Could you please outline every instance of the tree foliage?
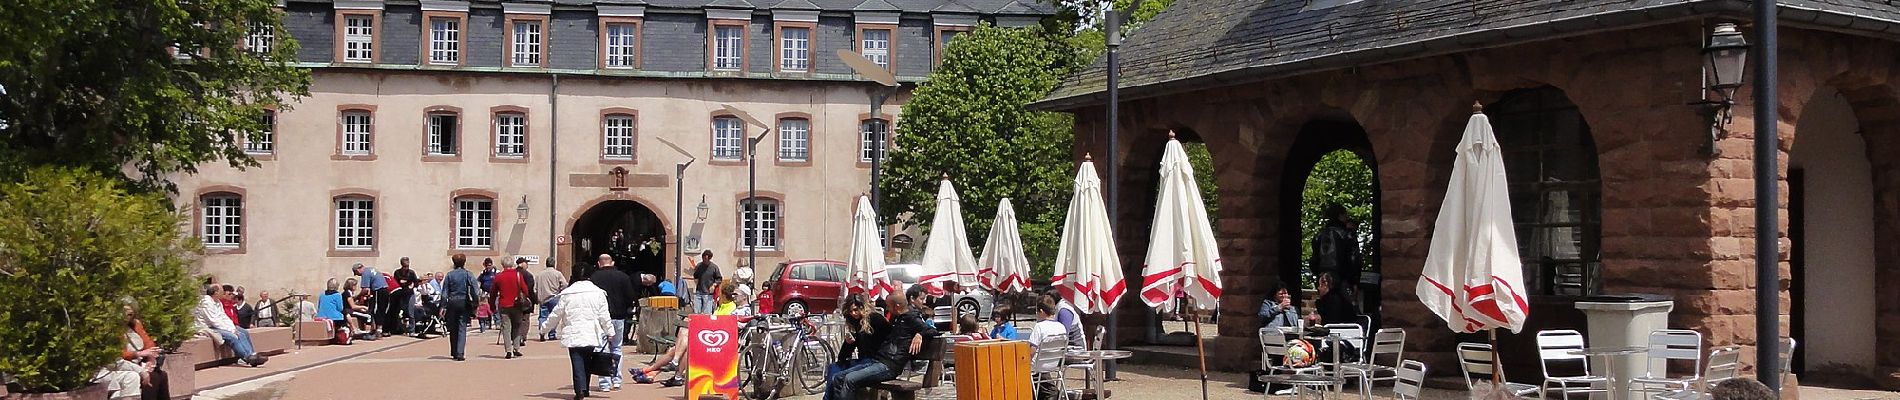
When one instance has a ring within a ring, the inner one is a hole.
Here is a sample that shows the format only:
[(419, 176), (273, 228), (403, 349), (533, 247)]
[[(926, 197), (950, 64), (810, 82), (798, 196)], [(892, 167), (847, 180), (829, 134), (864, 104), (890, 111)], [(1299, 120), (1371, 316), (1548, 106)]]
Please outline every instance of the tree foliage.
[(0, 303), (0, 371), (17, 379), (18, 389), (34, 392), (60, 392), (88, 385), (94, 373), (116, 360), (123, 349), (127, 323), (124, 310), (127, 298), (140, 309), (149, 332), (163, 345), (177, 345), (191, 334), (189, 311), (197, 299), (187, 267), (197, 248), (196, 240), (180, 233), (181, 216), (169, 210), (165, 199), (157, 193), (128, 193), (117, 180), (84, 169), (41, 167), (27, 171), (20, 182), (0, 184), (0, 292), (8, 298)]
[(959, 192), (970, 243), (984, 243), (1000, 199), (1010, 198), (1014, 205), (1027, 255), (1040, 276), (1046, 276), (1054, 258), (1059, 229), (1070, 195), (1074, 170), (1070, 147), (1073, 141), (1072, 118), (1065, 114), (1029, 111), (1023, 106), (1046, 95), (1074, 67), (1073, 51), (1041, 27), (1001, 28), (984, 25), (949, 42), (942, 64), (914, 92), (914, 97), (904, 106), (893, 149), (880, 180), (880, 215), (891, 223), (908, 214), (907, 226), (923, 225), (934, 218), (936, 195), (941, 175), (949, 175)]
[[(0, 104), (0, 180), (15, 181), (35, 165), (61, 165), (90, 169), (134, 183), (133, 190), (172, 189), (166, 175), (175, 172), (193, 172), (199, 163), (223, 160), (234, 166), (256, 165), (243, 151), (241, 138), (259, 135), (266, 129), (259, 121), (267, 108), (287, 108), (284, 96), (307, 95), (309, 72), (291, 65), (297, 46), (284, 29), (274, 0), (12, 0), (0, 9)], [(254, 51), (244, 48), (244, 38), (255, 26), (276, 31), (273, 49)]]
[[(1301, 230), (1302, 266), (1308, 266), (1312, 257), (1312, 239), (1325, 224), (1324, 211), (1329, 205), (1338, 204), (1344, 206), (1352, 219), (1361, 222), (1356, 233), (1362, 254), (1368, 254), (1373, 227), (1377, 224), (1371, 220), (1373, 213), (1373, 171), (1353, 152), (1346, 150), (1337, 150), (1323, 156), (1308, 175), (1302, 195), (1300, 224)], [(1310, 268), (1303, 268), (1303, 279), (1311, 283)], [(1370, 268), (1369, 264), (1360, 268)]]

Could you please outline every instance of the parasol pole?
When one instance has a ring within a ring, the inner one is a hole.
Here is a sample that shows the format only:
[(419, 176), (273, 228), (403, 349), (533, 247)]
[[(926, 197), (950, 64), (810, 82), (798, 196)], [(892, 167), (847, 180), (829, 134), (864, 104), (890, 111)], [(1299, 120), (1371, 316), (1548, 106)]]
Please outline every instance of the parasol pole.
[(1503, 383), (1506, 379), (1505, 373), (1501, 366), (1501, 362), (1499, 356), (1497, 334), (1497, 328), (1492, 328), (1487, 330), (1489, 338), (1491, 355), (1492, 371), (1494, 375), (1493, 384), (1493, 391), (1502, 390)]
[(1199, 357), (1201, 389), (1203, 400), (1208, 400), (1208, 376), (1205, 355), (1204, 342), (1201, 338), (1200, 322), (1198, 317), (1199, 313), (1198, 306), (1190, 307), (1190, 317), (1193, 321), (1193, 328), (1195, 336), (1195, 341)]

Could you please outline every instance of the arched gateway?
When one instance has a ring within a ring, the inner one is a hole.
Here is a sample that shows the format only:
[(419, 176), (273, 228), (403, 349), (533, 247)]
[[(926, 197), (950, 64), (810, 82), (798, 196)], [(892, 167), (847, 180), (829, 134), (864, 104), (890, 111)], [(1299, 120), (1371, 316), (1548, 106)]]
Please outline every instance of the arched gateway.
[(666, 278), (668, 229), (658, 214), (642, 202), (629, 199), (609, 199), (593, 202), (570, 221), (570, 241), (567, 245), (573, 261), (571, 275), (575, 280), (590, 273), (596, 268), (597, 257), (602, 254), (612, 254), (619, 269), (630, 274), (643, 273)]

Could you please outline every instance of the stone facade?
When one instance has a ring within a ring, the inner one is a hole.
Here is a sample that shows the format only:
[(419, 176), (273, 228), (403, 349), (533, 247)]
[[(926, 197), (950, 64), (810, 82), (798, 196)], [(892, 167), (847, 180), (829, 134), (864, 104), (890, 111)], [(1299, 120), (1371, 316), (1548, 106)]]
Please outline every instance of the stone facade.
[[(1366, 65), (1123, 102), (1119, 148), (1118, 242), (1131, 270), (1138, 269), (1152, 214), (1152, 194), (1160, 148), (1169, 129), (1208, 144), (1214, 159), (1222, 214), (1217, 229), (1226, 266), (1218, 339), (1211, 342), (1209, 364), (1231, 370), (1253, 369), (1259, 360), (1253, 311), (1288, 265), (1283, 234), (1286, 200), (1283, 175), (1306, 126), (1315, 121), (1345, 122), (1363, 128), (1377, 176), (1378, 241), (1383, 277), (1384, 325), (1408, 330), (1407, 358), (1426, 360), (1440, 374), (1459, 370), (1451, 351), (1458, 339), (1418, 301), (1413, 289), (1428, 251), (1432, 227), (1451, 172), (1450, 158), (1473, 101), (1492, 103), (1511, 90), (1550, 86), (1562, 91), (1584, 116), (1596, 144), (1602, 192), (1600, 241), (1602, 293), (1663, 293), (1677, 300), (1670, 326), (1702, 331), (1709, 345), (1741, 345), (1752, 369), (1755, 326), (1753, 134), (1750, 87), (1743, 87), (1726, 134), (1711, 144), (1706, 122), (1689, 103), (1698, 99), (1702, 23), (1682, 22)], [(1900, 154), (1900, 78), (1900, 43), (1798, 28), (1782, 28), (1781, 93), (1782, 176), (1805, 104), (1819, 88), (1834, 87), (1848, 98), (1860, 123), (1868, 154), (1841, 154), (1873, 161), (1877, 244), (1900, 236), (1900, 166), (1889, 155)], [(1887, 389), (1900, 386), (1900, 246), (1877, 248), (1876, 289), (1877, 330), (1878, 378)], [(1076, 158), (1091, 152), (1099, 162), (1107, 151), (1102, 106), (1066, 110), (1077, 114)], [(1146, 318), (1139, 306), (1122, 307), (1119, 330), (1122, 344), (1137, 344)], [(1784, 210), (1781, 280), (1783, 321), (1787, 321), (1790, 279)], [(1545, 321), (1543, 326), (1582, 326), (1582, 321)]]

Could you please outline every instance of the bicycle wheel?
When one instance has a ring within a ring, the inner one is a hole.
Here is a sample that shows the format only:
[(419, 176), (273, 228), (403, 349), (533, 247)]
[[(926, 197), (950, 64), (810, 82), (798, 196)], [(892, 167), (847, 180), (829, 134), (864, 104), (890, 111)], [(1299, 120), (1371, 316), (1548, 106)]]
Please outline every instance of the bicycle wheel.
[(802, 388), (806, 394), (812, 394), (820, 392), (826, 383), (826, 375), (829, 361), (835, 354), (830, 343), (822, 338), (811, 338), (804, 342), (795, 355), (795, 366)]
[(756, 380), (756, 370), (759, 363), (758, 357), (764, 356), (763, 350), (755, 342), (756, 338), (751, 329), (746, 329), (741, 332), (739, 344), (741, 350), (738, 362), (739, 386), (742, 390)]

